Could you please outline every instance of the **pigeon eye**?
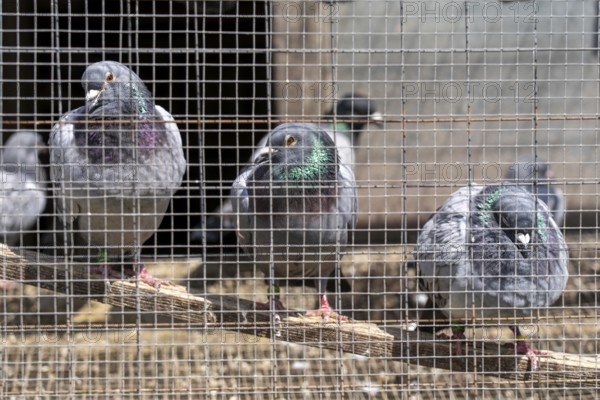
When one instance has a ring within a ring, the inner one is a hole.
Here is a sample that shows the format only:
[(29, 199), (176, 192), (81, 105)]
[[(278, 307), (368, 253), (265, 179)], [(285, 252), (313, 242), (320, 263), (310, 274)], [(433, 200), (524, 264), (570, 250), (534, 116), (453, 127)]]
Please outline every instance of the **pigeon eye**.
[(286, 137), (286, 146), (290, 146), (295, 144), (297, 141), (295, 137), (290, 135)]
[(111, 72), (107, 72), (105, 76), (105, 80), (108, 82), (110, 82), (114, 81), (115, 77), (113, 73)]

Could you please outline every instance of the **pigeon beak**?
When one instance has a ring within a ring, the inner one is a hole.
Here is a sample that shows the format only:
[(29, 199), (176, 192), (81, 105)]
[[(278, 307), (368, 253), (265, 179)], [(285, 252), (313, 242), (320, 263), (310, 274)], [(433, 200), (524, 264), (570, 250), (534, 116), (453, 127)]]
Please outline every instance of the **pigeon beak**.
[(99, 90), (90, 89), (87, 93), (86, 96), (86, 101), (90, 101), (93, 100), (98, 97), (98, 96), (100, 92)]
[(518, 233), (516, 236), (518, 241), (524, 245), (528, 245), (530, 241), (530, 235), (527, 233)]
[(374, 112), (369, 116), (370, 122), (377, 124), (382, 124), (383, 122), (383, 115), (379, 112)]
[(267, 161), (270, 157), (270, 155), (279, 151), (275, 148), (267, 147), (263, 147), (258, 151), (254, 157), (254, 163), (257, 164)]

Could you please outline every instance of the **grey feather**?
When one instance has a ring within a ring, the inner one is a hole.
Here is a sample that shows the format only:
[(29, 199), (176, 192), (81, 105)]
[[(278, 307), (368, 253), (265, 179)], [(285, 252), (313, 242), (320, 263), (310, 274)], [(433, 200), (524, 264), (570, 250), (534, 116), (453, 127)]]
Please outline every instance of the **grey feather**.
[(39, 159), (39, 153), (47, 150), (41, 135), (31, 132), (17, 132), (9, 137), (2, 151), (2, 165), (0, 171), (1, 176), (0, 197), (0, 234), (5, 244), (13, 245), (18, 243), (20, 238), (35, 226), (46, 205), (46, 176)]
[[(568, 250), (562, 234), (545, 204), (523, 188), (511, 185), (496, 186), (477, 186), (465, 187), (452, 194), (424, 226), (418, 240), (415, 255), (419, 267), (420, 289), (428, 293), (437, 307), (452, 321), (466, 320), (471, 317), (473, 308), (477, 317), (495, 318), (500, 317), (530, 316), (535, 310), (552, 305), (562, 294), (568, 278)], [(530, 235), (531, 241), (525, 245), (515, 239), (524, 232)]]
[(74, 232), (75, 244), (88, 248), (101, 249), (109, 254), (130, 255), (137, 253), (144, 242), (153, 235), (163, 218), (171, 198), (181, 184), (186, 166), (180, 133), (171, 115), (161, 107), (155, 105), (148, 90), (139, 77), (124, 65), (110, 60), (89, 65), (82, 78), (82, 84), (88, 93), (85, 106), (66, 113), (52, 129), (50, 143), (51, 178), (53, 182), (57, 216), (69, 231)]
[[(241, 246), (268, 276), (271, 257), (274, 259), (275, 279), (314, 279), (321, 293), (325, 293), (327, 280), (334, 274), (337, 250), (343, 250), (347, 244), (349, 231), (356, 225), (358, 207), (357, 190), (354, 175), (351, 168), (338, 159), (336, 146), (326, 132), (316, 125), (295, 123), (281, 125), (273, 131), (266, 142), (270, 144), (255, 151), (255, 162), (238, 177), (232, 186), (231, 201), (235, 218), (236, 232)], [(313, 151), (317, 139), (331, 156), (317, 177), (307, 177), (294, 181), (290, 179), (296, 167), (305, 168), (310, 160), (308, 155)], [(299, 142), (288, 146), (282, 143), (284, 136), (293, 138)]]

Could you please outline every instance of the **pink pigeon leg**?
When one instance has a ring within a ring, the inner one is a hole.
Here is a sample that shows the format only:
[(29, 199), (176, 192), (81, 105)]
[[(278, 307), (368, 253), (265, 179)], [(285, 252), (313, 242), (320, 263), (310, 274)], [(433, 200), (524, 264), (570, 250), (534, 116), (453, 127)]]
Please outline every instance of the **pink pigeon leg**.
[(328, 301), (326, 293), (322, 293), (320, 300), (320, 309), (309, 311), (304, 315), (309, 316), (320, 316), (324, 321), (328, 321), (330, 317), (336, 319), (340, 321), (345, 321), (349, 318), (340, 314), (339, 314), (333, 310)]

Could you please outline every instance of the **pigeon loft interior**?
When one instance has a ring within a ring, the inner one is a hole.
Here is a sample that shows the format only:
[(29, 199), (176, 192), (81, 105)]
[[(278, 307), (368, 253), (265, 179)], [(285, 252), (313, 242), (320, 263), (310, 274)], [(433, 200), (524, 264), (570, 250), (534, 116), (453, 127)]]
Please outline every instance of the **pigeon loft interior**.
[(598, 300), (600, 60), (598, 0), (380, 1), (19, 1), (0, 2), (0, 174), (0, 397), (8, 399), (205, 399), (327, 399), (596, 398), (600, 381)]

